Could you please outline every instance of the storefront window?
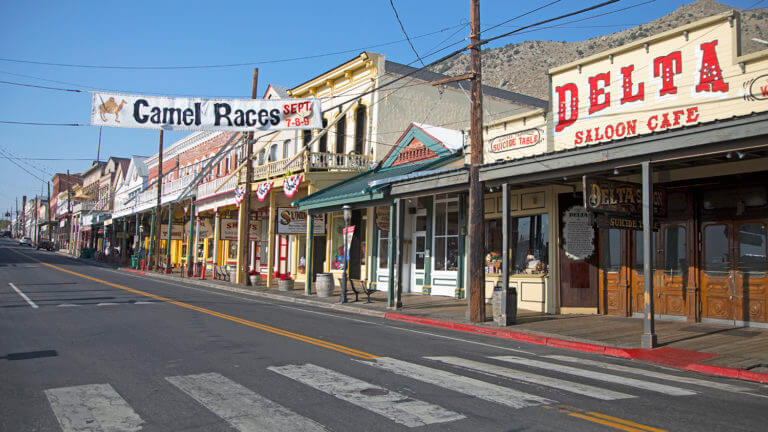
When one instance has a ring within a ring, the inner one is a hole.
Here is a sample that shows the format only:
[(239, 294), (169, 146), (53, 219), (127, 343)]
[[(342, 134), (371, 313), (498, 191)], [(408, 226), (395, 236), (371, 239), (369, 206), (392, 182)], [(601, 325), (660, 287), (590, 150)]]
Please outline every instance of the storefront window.
[(766, 225), (759, 223), (748, 223), (740, 226), (738, 231), (739, 251), (739, 270), (743, 272), (750, 272), (765, 273), (768, 269), (768, 262), (766, 259)]
[(306, 236), (298, 236), (298, 259), (297, 272), (300, 274), (306, 274)]
[(665, 271), (677, 274), (682, 274), (688, 270), (688, 264), (686, 256), (686, 228), (679, 226), (666, 228), (664, 241), (665, 247), (664, 251), (665, 255)]
[(729, 252), (728, 231), (726, 225), (708, 225), (704, 231), (704, 271), (710, 271), (723, 272), (728, 271), (729, 263)]
[(344, 257), (343, 230), (345, 226), (344, 223), (343, 215), (339, 214), (332, 215), (331, 232), (331, 255), (332, 259), (331, 266), (332, 269), (343, 269)]
[(503, 248), (502, 242), (503, 238), (502, 225), (502, 220), (500, 219), (491, 219), (485, 221), (485, 265), (486, 273), (501, 273), (502, 256)]
[(213, 248), (214, 250), (213, 243), (213, 239), (209, 239), (211, 238), (207, 239), (206, 238), (207, 246), (208, 246), (207, 251), (208, 252), (206, 260), (213, 260)]
[(436, 202), (435, 206), (435, 210), (434, 267), (436, 271), (456, 271), (458, 268), (458, 203), (456, 200), (448, 201)]
[(378, 267), (381, 269), (388, 269), (389, 248), (389, 244), (388, 237), (389, 232), (387, 230), (377, 229), (378, 235)]
[[(634, 232), (635, 238), (635, 253), (634, 262), (635, 270), (640, 272), (644, 271), (644, 249), (643, 230), (638, 230)], [(656, 241), (655, 234), (652, 234), (651, 239), (652, 246), (651, 249), (652, 251), (656, 250), (655, 243)], [(671, 239), (672, 242), (676, 239)], [(656, 262), (653, 259), (652, 262)], [(683, 255), (684, 258), (684, 252)]]
[(548, 261), (548, 214), (543, 214), (512, 218), (510, 225), (511, 255), (510, 259), (513, 273), (522, 274), (545, 274), (549, 272)]
[(621, 230), (617, 229), (607, 229), (602, 232), (601, 238), (600, 257), (601, 269), (610, 272), (619, 272), (621, 265)]
[(229, 245), (227, 255), (227, 259), (232, 260), (236, 260), (237, 258), (237, 241), (229, 241)]

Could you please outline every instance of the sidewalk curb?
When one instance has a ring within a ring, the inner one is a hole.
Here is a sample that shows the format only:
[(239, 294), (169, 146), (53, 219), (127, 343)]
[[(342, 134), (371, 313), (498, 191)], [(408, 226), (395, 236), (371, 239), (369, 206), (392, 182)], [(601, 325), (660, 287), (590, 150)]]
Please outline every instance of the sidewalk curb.
[(623, 348), (561, 339), (532, 333), (526, 333), (502, 329), (497, 329), (412, 316), (398, 313), (387, 312), (384, 317), (387, 319), (472, 333), (532, 343), (577, 351), (586, 352), (659, 364), (685, 370), (693, 371), (706, 374), (751, 381), (762, 383), (768, 383), (768, 373), (754, 372), (744, 369), (690, 362), (684, 362), (679, 359), (673, 359), (668, 355), (671, 349), (677, 355), (693, 354), (700, 359), (717, 357), (715, 354), (669, 348), (659, 348), (654, 350), (634, 348)]

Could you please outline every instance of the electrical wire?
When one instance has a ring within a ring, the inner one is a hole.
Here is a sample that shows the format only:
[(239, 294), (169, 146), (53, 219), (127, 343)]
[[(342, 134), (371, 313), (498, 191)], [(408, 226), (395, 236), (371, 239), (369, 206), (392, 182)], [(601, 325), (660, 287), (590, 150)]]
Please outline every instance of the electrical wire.
[(406, 39), (412, 50), (416, 56), (419, 62), (421, 62), (422, 66), (425, 65), (414, 46), (400, 18), (397, 10), (394, 4), (394, 0), (390, 0), (390, 4), (395, 16)]
[[(205, 69), (228, 68), (263, 65), (315, 59), (319, 58), (359, 52), (396, 44), (406, 41), (408, 39), (402, 39), (353, 49), (302, 56), (271, 60), (263, 60), (247, 62), (226, 64), (196, 65), (168, 66), (142, 66), (75, 64), (50, 62), (9, 58), (0, 58), (0, 61), (6, 62), (38, 65), (75, 68), (96, 69), (137, 70), (169, 70), (192, 69)], [(413, 39), (418, 39), (450, 30), (458, 26), (452, 26), (413, 37)]]
[[(39, 177), (35, 174), (31, 172), (11, 158), (8, 158), (9, 161), (30, 175), (36, 179), (42, 182), (47, 182), (47, 180), (45, 180)], [(0, 149), (0, 152), (4, 151)]]
[(483, 30), (481, 30), (481, 34), (484, 33), (518, 19), (526, 16), (530, 14), (538, 11), (552, 5), (560, 2), (562, 0), (556, 0), (551, 2), (534, 9), (504, 21), (498, 24), (492, 26)]
[(43, 89), (63, 91), (72, 92), (82, 92), (82, 90), (72, 89), (68, 89), (52, 87), (29, 84), (14, 82), (0, 80), (0, 83), (5, 84), (26, 87), (30, 87)]

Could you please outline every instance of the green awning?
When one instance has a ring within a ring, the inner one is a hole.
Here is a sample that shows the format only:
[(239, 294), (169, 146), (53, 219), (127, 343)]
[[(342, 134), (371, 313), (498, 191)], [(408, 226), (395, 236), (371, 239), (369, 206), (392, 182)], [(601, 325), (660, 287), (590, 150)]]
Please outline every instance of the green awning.
[(385, 168), (375, 168), (309, 195), (292, 203), (301, 211), (308, 211), (314, 214), (339, 210), (344, 205), (349, 205), (354, 208), (368, 207), (387, 204), (391, 203), (392, 199), (389, 194), (390, 183), (386, 180), (401, 178), (410, 174), (439, 168), (462, 158), (462, 154), (450, 154), (450, 155), (424, 161)]

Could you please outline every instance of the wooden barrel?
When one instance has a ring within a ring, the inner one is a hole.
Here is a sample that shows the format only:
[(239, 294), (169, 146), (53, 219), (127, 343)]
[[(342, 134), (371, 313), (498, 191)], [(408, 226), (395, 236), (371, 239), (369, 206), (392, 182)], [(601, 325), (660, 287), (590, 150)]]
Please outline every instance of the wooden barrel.
[(316, 288), (318, 297), (330, 297), (333, 292), (334, 286), (333, 277), (333, 273), (320, 273), (316, 275)]

